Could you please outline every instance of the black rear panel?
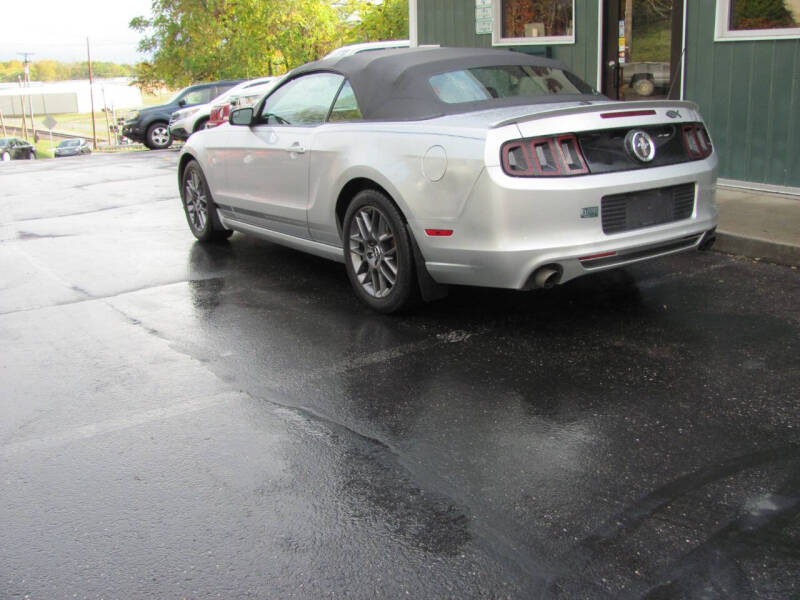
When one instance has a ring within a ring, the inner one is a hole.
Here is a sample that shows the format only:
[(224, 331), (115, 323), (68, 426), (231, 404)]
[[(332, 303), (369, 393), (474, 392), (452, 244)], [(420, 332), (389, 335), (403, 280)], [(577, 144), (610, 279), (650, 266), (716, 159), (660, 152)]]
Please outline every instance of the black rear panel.
[[(586, 132), (576, 134), (590, 173), (594, 174), (647, 168), (677, 164), (691, 160), (685, 148), (680, 125), (665, 125), (624, 128)], [(651, 162), (642, 162), (631, 156), (625, 148), (624, 139), (631, 129), (643, 130), (650, 135), (656, 146), (655, 156)]]
[(695, 187), (694, 182), (675, 186), (604, 196), (601, 202), (602, 231), (607, 234), (618, 233), (690, 218), (694, 207)]

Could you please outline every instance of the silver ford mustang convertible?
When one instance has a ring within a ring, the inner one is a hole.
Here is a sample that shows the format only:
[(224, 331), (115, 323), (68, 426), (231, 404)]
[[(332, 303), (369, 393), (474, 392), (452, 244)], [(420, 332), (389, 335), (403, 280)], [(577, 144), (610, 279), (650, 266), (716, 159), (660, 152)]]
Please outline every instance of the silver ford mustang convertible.
[(426, 48), (371, 52), (308, 64), (289, 73), (258, 105), (232, 111), (229, 124), (192, 135), (182, 151), (179, 163), (180, 194), (191, 231), (202, 242), (224, 239), (237, 230), (344, 263), (356, 295), (371, 308), (386, 313), (441, 296), (449, 284), (525, 289), (548, 287), (588, 273), (687, 250), (708, 248), (713, 242), (717, 216), (714, 195), (717, 160), (696, 104), (674, 101), (612, 102), (554, 61), (503, 50)]

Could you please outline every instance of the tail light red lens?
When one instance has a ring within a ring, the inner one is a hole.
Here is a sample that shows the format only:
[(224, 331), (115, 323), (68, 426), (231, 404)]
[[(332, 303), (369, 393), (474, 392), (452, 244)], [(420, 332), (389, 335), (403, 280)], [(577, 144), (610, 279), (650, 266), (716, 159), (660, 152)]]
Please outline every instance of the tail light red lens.
[(575, 136), (571, 134), (510, 141), (504, 144), (501, 149), (501, 159), (504, 172), (509, 176), (526, 177), (568, 176), (587, 174), (589, 171)]
[(684, 146), (688, 154), (691, 159), (700, 159), (708, 157), (712, 151), (710, 139), (704, 126), (698, 123), (683, 125), (682, 130)]

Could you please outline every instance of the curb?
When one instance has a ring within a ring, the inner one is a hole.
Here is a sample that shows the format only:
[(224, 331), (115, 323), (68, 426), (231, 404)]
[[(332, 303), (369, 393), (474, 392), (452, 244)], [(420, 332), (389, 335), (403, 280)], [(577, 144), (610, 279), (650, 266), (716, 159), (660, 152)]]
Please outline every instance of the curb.
[(786, 244), (754, 238), (750, 238), (717, 230), (716, 235), (716, 241), (712, 247), (714, 251), (760, 259), (782, 265), (793, 266), (800, 266), (800, 246)]

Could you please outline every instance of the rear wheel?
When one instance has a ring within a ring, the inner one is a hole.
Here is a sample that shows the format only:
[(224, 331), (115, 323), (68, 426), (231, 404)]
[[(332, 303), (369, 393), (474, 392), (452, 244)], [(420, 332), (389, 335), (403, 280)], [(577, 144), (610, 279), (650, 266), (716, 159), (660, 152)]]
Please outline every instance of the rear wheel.
[(379, 312), (390, 313), (410, 307), (419, 300), (419, 290), (415, 273), (411, 242), (400, 212), (384, 194), (376, 190), (366, 189), (357, 194), (346, 211), (343, 227), (345, 262), (347, 273), (356, 295), (369, 307)]
[(168, 148), (172, 141), (170, 132), (166, 123), (158, 122), (149, 126), (146, 133), (145, 145), (152, 150)]
[(224, 228), (219, 221), (215, 205), (211, 196), (206, 179), (198, 163), (192, 159), (187, 165), (183, 172), (181, 190), (182, 203), (189, 227), (195, 237), (202, 242), (221, 241), (231, 236), (233, 232)]
[(37, 158), (35, 150), (30, 150), (28, 155), (28, 159), (31, 160), (33, 160)]

